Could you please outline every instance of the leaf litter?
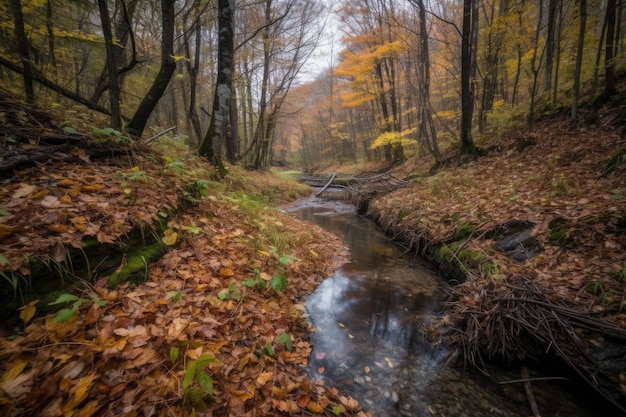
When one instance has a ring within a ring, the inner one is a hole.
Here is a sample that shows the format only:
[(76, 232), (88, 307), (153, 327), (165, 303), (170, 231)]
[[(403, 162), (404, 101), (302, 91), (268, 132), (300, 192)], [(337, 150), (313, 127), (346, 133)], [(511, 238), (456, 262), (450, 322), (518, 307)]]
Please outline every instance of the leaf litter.
[[(226, 194), (228, 190), (213, 191), (189, 208), (182, 200), (184, 177), (166, 174), (161, 159), (155, 162), (139, 151), (132, 156), (132, 164), (48, 162), (19, 172), (12, 178), (0, 181), (2, 271), (28, 272), (28, 256), (63, 259), (67, 247), (79, 247), (91, 236), (101, 243), (119, 242), (135, 227), (147, 227), (152, 234), (167, 212), (167, 229), (163, 236), (168, 249), (163, 257), (148, 267), (148, 280), (138, 285), (125, 283), (116, 288), (106, 288), (103, 278), (89, 284), (78, 298), (102, 301), (78, 303), (76, 314), (61, 322), (55, 314), (35, 318), (36, 301), (23, 307), (20, 316), (26, 325), (21, 335), (11, 337), (3, 332), (0, 344), (0, 414), (8, 416), (84, 416), (277, 415), (286, 414), (311, 415), (338, 412), (344, 415), (366, 416), (356, 401), (340, 394), (337, 390), (309, 381), (301, 370), (307, 363), (311, 350), (302, 300), (335, 268), (345, 250), (334, 236), (265, 207), (251, 213)], [(240, 284), (258, 275), (265, 279), (284, 272), (288, 285), (282, 292)], [(259, 190), (276, 180), (271, 175), (255, 173), (240, 181)], [(280, 253), (271, 250), (271, 239), (267, 235), (268, 224), (278, 235), (287, 236)], [(202, 161), (185, 161), (195, 168), (209, 169)], [(281, 262), (282, 255), (290, 255), (290, 263)], [(219, 299), (224, 290), (229, 297)], [(239, 184), (226, 184), (234, 190)]]

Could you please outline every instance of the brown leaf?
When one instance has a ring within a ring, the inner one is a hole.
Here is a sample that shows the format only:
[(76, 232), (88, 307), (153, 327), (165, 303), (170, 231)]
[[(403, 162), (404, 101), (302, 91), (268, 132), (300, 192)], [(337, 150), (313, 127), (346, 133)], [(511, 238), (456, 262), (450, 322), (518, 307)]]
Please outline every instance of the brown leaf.
[(270, 372), (266, 372), (262, 373), (257, 377), (256, 382), (258, 388), (259, 388), (265, 385), (274, 374), (272, 371), (268, 371)]

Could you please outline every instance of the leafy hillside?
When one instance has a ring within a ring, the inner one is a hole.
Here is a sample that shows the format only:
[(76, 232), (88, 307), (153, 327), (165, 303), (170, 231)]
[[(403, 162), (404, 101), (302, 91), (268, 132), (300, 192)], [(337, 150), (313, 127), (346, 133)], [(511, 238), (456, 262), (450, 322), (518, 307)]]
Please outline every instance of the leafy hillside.
[(494, 140), (488, 152), (476, 161), (457, 168), (443, 169), (431, 175), (427, 169), (400, 167), (399, 172), (411, 172), (411, 185), (372, 201), (369, 211), (389, 233), (441, 265), (443, 273), (464, 283), (451, 288), (448, 308), (436, 326), (441, 340), (459, 346), (469, 359), (479, 364), (481, 356), (506, 361), (554, 353), (575, 369), (594, 386), (623, 407), (626, 403), (626, 365), (623, 354), (626, 350), (626, 155), (626, 122), (623, 102), (616, 102), (600, 110), (586, 109), (586, 123), (573, 130), (568, 118), (552, 117), (544, 120), (531, 132), (519, 131)]
[[(69, 135), (56, 127), (51, 117), (4, 97), (2, 101), (3, 162), (20, 161), (0, 182), (0, 271), (3, 306), (13, 308), (12, 316), (3, 311), (4, 327), (0, 335), (0, 414), (7, 416), (35, 415), (112, 416), (178, 416), (206, 412), (216, 415), (274, 415), (282, 412), (363, 414), (355, 401), (307, 380), (299, 371), (311, 352), (302, 300), (335, 267), (342, 250), (336, 238), (311, 225), (307, 227), (269, 207), (310, 193), (309, 188), (265, 172), (249, 173), (233, 167), (226, 180), (218, 181), (208, 163), (187, 152), (179, 137), (160, 138), (149, 145), (123, 146), (113, 134), (103, 142), (103, 137)], [(87, 153), (83, 147), (100, 149), (99, 159)]]

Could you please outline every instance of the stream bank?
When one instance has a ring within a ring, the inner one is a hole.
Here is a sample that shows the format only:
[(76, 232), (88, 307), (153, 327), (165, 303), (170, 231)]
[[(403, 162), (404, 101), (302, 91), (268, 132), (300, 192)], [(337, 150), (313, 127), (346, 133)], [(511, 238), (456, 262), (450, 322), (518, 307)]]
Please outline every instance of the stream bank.
[(317, 225), (341, 237), (350, 251), (346, 262), (318, 287), (307, 300), (306, 307), (315, 330), (311, 338), (313, 347), (307, 368), (310, 377), (350, 394), (375, 416), (395, 417), (410, 416), (430, 417), (436, 415), (451, 417), (473, 416), (529, 416), (531, 410), (519, 369), (527, 369), (534, 380), (534, 400), (543, 416), (598, 417), (607, 415), (606, 410), (584, 397), (577, 396), (575, 384), (560, 377), (561, 373), (553, 366), (534, 367), (521, 363), (504, 367), (494, 363), (481, 364), (484, 374), (474, 367), (466, 367), (458, 359), (455, 349), (442, 344), (432, 344), (429, 337), (430, 323), (441, 309), (441, 289), (445, 286), (426, 261), (415, 258), (384, 236), (369, 219), (355, 214), (355, 207), (332, 199), (311, 197), (287, 209), (292, 215)]
[[(445, 311), (433, 326), (433, 340), (460, 348), (469, 362), (479, 366), (483, 360), (510, 362), (525, 359), (561, 362), (607, 401), (626, 414), (626, 222), (626, 164), (616, 165), (607, 176), (605, 168), (626, 145), (616, 112), (600, 112), (598, 129), (583, 128), (575, 137), (576, 147), (564, 152), (563, 143), (571, 142), (573, 135), (566, 122), (551, 120), (535, 128), (530, 142), (522, 131), (476, 161), (461, 167), (442, 170), (434, 174), (413, 175), (409, 185), (370, 200), (367, 212), (389, 236), (413, 252), (434, 262), (451, 283)], [(521, 148), (520, 142), (533, 144)]]

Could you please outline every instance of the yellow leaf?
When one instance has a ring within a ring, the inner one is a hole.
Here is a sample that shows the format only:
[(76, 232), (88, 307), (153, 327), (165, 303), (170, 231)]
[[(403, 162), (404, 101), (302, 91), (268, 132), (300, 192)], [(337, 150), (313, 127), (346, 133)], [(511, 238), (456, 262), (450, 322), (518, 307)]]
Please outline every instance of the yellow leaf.
[(74, 184), (74, 181), (70, 179), (66, 178), (57, 183), (57, 185), (62, 186), (70, 186)]
[(168, 246), (172, 246), (176, 243), (177, 239), (177, 234), (176, 232), (172, 232), (170, 233), (165, 235), (162, 239), (163, 243), (164, 243)]
[(273, 375), (273, 371), (268, 371), (270, 372), (265, 372), (260, 374), (257, 378), (256, 381), (257, 387), (261, 387), (264, 386)]
[(48, 194), (48, 190), (44, 189), (41, 190), (37, 192), (29, 195), (28, 194), (28, 198), (31, 199), (35, 199), (37, 200), (42, 199)]
[(2, 379), (0, 379), (0, 385), (1, 385), (16, 378), (24, 369), (28, 364), (28, 362), (26, 361), (20, 361), (15, 364), (3, 375)]
[(33, 301), (32, 301), (26, 305), (20, 308), (20, 320), (21, 318), (25, 325), (26, 324), (32, 319), (36, 312), (36, 304), (37, 304), (39, 300), (35, 300)]
[(91, 388), (93, 382), (97, 376), (96, 374), (92, 374), (82, 378), (71, 388), (68, 401), (64, 404), (63, 409), (64, 415), (69, 417), (75, 414), (75, 409), (87, 396)]

